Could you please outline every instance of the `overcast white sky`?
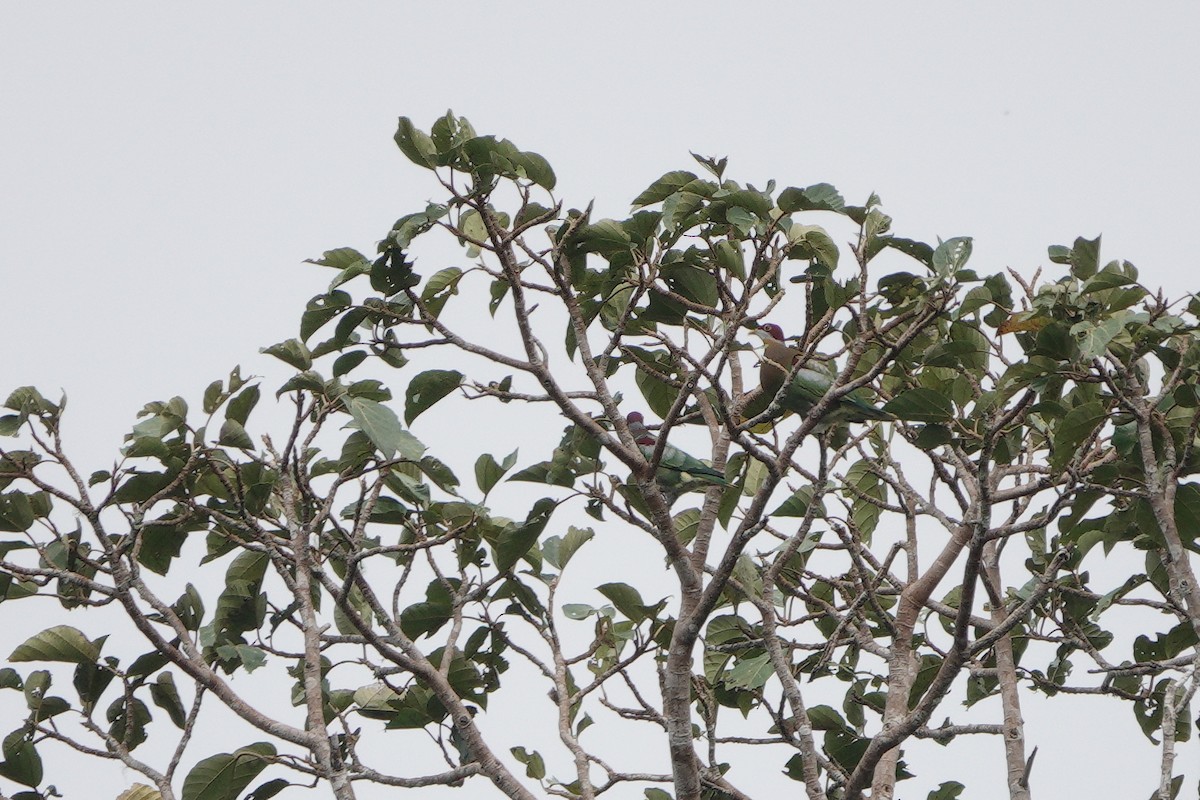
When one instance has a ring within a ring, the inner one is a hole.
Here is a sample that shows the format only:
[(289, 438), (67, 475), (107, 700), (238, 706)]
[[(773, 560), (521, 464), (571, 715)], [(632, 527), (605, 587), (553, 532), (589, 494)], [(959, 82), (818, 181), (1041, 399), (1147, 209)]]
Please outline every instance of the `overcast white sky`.
[[(345, 244), (369, 251), (397, 216), (420, 208), (436, 189), (391, 143), (397, 115), (405, 114), (425, 126), (450, 107), (480, 129), (547, 156), (559, 176), (558, 196), (579, 207), (594, 198), (600, 216), (624, 214), (631, 198), (666, 170), (693, 167), (688, 151), (729, 156), (732, 178), (800, 185), (827, 180), (857, 203), (878, 191), (901, 236), (975, 236), (975, 265), (983, 273), (1010, 266), (1028, 273), (1045, 262), (1045, 246), (1104, 233), (1103, 257), (1130, 259), (1146, 282), (1178, 295), (1200, 284), (1193, 253), (1200, 117), (1200, 5), (1192, 3), (817, 4), (813, 3), (235, 3), (177, 4), (107, 2), (0, 4), (0, 394), (25, 383), (71, 395), (69, 435), (101, 468), (144, 401), (179, 394), (196, 400), (206, 384), (240, 362), (248, 373), (275, 369), (257, 349), (293, 335), (304, 301), (323, 289), (330, 275), (301, 261)], [(1061, 769), (1043, 753), (1033, 776), (1039, 796), (1127, 796), (1113, 787), (1144, 794), (1152, 771), (1124, 785), (1126, 757), (1139, 752), (1138, 770), (1152, 769), (1154, 755), (1129, 717), (1119, 740), (1093, 729), (1090, 749)], [(1076, 731), (1029, 730), (1043, 750)], [(1198, 765), (1196, 740), (1183, 747), (1181, 765)], [(1001, 797), (975, 785), (970, 797)]]

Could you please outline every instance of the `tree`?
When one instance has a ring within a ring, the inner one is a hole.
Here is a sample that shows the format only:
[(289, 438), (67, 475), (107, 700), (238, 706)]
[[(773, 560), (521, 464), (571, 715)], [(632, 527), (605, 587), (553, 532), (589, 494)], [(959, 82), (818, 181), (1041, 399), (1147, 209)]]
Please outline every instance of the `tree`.
[[(1200, 596), (1191, 561), (1200, 524), (1197, 443), (1200, 301), (1150, 292), (1128, 261), (1100, 262), (1098, 238), (1049, 248), (1056, 276), (975, 273), (968, 237), (928, 244), (895, 235), (877, 196), (850, 206), (831, 184), (761, 189), (726, 178), (726, 160), (698, 157), (699, 171), (669, 171), (637, 197), (627, 220), (598, 219), (557, 199), (548, 162), (449, 113), (424, 132), (402, 117), (395, 139), (404, 156), (436, 178), (444, 199), (398, 220), (371, 258), (345, 247), (313, 261), (335, 275), (303, 312), (298, 336), (263, 349), (296, 369), (279, 389), (291, 419), (258, 412), (262, 387), (236, 370), (207, 387), (197, 412), (181, 397), (146, 404), (111, 470), (83, 474), (59, 434), (65, 406), (26, 386), (8, 395), (0, 433), (18, 442), (0, 451), (0, 596), (7, 614), (47, 596), (81, 613), (16, 645), (0, 687), (24, 694), (25, 718), (9, 720), (0, 774), (26, 800), (51, 794), (44, 762), (70, 751), (118, 761), (145, 777), (126, 797), (265, 799), (293, 785), (322, 786), (343, 799), (365, 786), (490, 785), (508, 797), (596, 797), (628, 782), (650, 798), (749, 797), (759, 789), (738, 760), (759, 750), (812, 798), (888, 798), (910, 773), (901, 756), (918, 741), (1002, 736), (1009, 797), (1027, 799), (1032, 762), (1020, 707), (1033, 694), (1095, 693), (1126, 700), (1140, 729), (1163, 749), (1155, 797), (1175, 796), (1174, 745), (1190, 736)], [(472, 487), (407, 427), (440, 402), (503, 422), (523, 412), (564, 431), (548, 453), (477, 454)], [(636, 540), (651, 542), (668, 567), (640, 590), (623, 569), (598, 586), (577, 579)], [(796, 333), (776, 391), (758, 387), (756, 330), (770, 322)], [(192, 734), (214, 708), (240, 716), (246, 735), (225, 753), (201, 752)], [(510, 691), (527, 697), (529, 727), (489, 726), (489, 704)], [(418, 273), (424, 246), (437, 238), (454, 243), (473, 265)], [(1110, 554), (1145, 564), (1115, 587), (1092, 580), (1088, 569)], [(658, 771), (643, 771), (619, 740), (653, 731)], [(253, 690), (258, 669), (289, 686), (292, 706), (273, 707)], [(695, 446), (707, 434), (710, 474), (667, 441)], [(125, 626), (110, 640), (94, 622), (108, 607)], [(931, 798), (955, 798), (964, 789), (953, 770)], [(514, 520), (494, 509), (529, 499), (529, 486), (541, 488)], [(1002, 713), (978, 722), (978, 703), (994, 696)], [(630, 411), (661, 420), (629, 432)], [(1136, 617), (1136, 638), (1109, 621)], [(373, 376), (395, 368), (397, 393)], [(803, 395), (787, 388), (803, 372)]]

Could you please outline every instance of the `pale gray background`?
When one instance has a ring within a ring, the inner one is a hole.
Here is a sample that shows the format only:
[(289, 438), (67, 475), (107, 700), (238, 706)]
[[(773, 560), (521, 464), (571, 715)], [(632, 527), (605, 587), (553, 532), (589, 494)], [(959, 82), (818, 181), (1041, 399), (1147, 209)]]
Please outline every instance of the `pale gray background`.
[[(665, 170), (694, 167), (687, 150), (729, 156), (731, 177), (760, 184), (832, 182), (855, 202), (876, 190), (902, 236), (975, 236), (975, 266), (984, 273), (1011, 266), (1027, 274), (1046, 261), (1045, 246), (1104, 233), (1103, 257), (1128, 258), (1141, 268), (1144, 281), (1178, 295), (1200, 284), (1194, 264), (1200, 7), (1192, 3), (821, 4), (809, 3), (392, 3), (215, 3), (183, 5), (108, 2), (0, 4), (0, 393), (27, 383), (71, 395), (68, 435), (91, 469), (104, 467), (143, 402), (180, 393), (196, 402), (206, 384), (240, 362), (247, 373), (283, 375), (257, 348), (294, 335), (301, 304), (324, 287), (331, 274), (299, 262), (348, 244), (369, 252), (395, 218), (436, 195), (436, 186), (397, 152), (390, 138), (400, 113), (425, 126), (448, 108), (550, 160), (559, 175), (558, 195), (580, 207), (594, 197), (599, 216), (625, 214), (627, 201)], [(1041, 746), (1033, 786), (1040, 797), (1142, 797), (1154, 783), (1156, 753), (1122, 709), (1109, 730), (1070, 699), (1027, 711), (1030, 744)], [(134, 777), (109, 768), (86, 775), (72, 797), (111, 797)], [(1192, 773), (1182, 797), (1194, 797), (1197, 744), (1183, 745), (1179, 763)], [(936, 769), (900, 786), (903, 797), (925, 797)], [(970, 798), (1002, 798), (968, 776)], [(999, 744), (982, 746), (992, 776)]]

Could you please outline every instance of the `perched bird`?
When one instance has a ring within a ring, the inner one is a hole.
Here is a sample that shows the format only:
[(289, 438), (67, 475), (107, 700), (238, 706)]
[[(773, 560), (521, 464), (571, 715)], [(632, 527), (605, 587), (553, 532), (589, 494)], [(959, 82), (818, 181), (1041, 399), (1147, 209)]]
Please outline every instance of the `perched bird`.
[[(721, 472), (668, 443), (664, 446), (655, 477), (663, 489), (674, 495), (690, 491), (703, 490), (711, 485), (732, 486)], [(626, 420), (630, 432), (643, 454), (648, 460), (652, 458), (656, 448), (657, 440), (645, 426), (643, 414), (635, 411), (628, 414)]]
[[(792, 411), (803, 416), (808, 413), (833, 385), (833, 376), (806, 366), (794, 367), (801, 351), (786, 345), (781, 327), (770, 322), (754, 332), (764, 340), (764, 352), (760, 368), (760, 384), (763, 392), (773, 399), (777, 395), (781, 409)], [(855, 390), (839, 398), (825, 413), (822, 423), (882, 421), (896, 419), (893, 415), (875, 407), (860, 390)], [(785, 387), (784, 382), (790, 373), (792, 377)]]
[(764, 349), (759, 369), (760, 385), (769, 398), (773, 398), (778, 392), (795, 362), (802, 354), (800, 350), (789, 346), (785, 343), (783, 331), (779, 325), (771, 323), (760, 326), (759, 333), (764, 342)]

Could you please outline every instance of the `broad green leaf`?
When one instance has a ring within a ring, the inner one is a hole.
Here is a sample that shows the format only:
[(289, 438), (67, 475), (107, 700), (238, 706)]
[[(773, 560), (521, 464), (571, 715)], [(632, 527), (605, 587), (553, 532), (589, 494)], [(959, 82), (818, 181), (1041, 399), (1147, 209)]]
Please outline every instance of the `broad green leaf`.
[(1099, 401), (1093, 401), (1072, 409), (1058, 424), (1054, 432), (1053, 445), (1050, 461), (1051, 470), (1055, 472), (1061, 471), (1074, 457), (1078, 448), (1109, 416), (1105, 405)]
[(252, 385), (246, 388), (229, 402), (226, 412), (226, 418), (235, 421), (241, 425), (245, 425), (249, 415), (259, 401), (261, 392), (257, 385)]
[(142, 528), (140, 546), (136, 552), (139, 563), (159, 575), (166, 575), (173, 560), (180, 555), (181, 549), (189, 531), (195, 529), (182, 525), (160, 524), (147, 524)]
[(661, 202), (687, 184), (698, 178), (694, 173), (687, 171), (673, 171), (666, 173), (635, 198), (632, 204), (635, 208)]
[(515, 464), (518, 451), (515, 450), (505, 458), (502, 463), (498, 463), (492, 455), (486, 453), (479, 456), (474, 467), (477, 484), (480, 490), (486, 495)]
[(394, 140), (401, 151), (411, 161), (419, 166), (432, 169), (437, 163), (437, 149), (431, 137), (427, 134), (415, 127), (410, 119), (403, 116), (399, 118), (397, 130), (394, 136)]
[(145, 784), (139, 783), (135, 783), (131, 788), (123, 792), (116, 797), (116, 800), (162, 800), (161, 792)]
[(613, 603), (616, 608), (627, 618), (632, 622), (637, 623), (656, 615), (666, 601), (660, 601), (651, 607), (644, 603), (639, 592), (633, 587), (621, 582), (605, 583), (597, 587), (598, 591)]
[(1097, 236), (1094, 240), (1088, 240), (1082, 237), (1077, 238), (1069, 252), (1068, 258), (1071, 269), (1071, 274), (1078, 279), (1083, 280), (1089, 279), (1096, 274), (1099, 267), (1099, 256), (1101, 237)]
[(792, 187), (784, 189), (779, 195), (777, 202), (779, 209), (786, 214), (798, 211), (813, 210), (824, 210), (840, 212), (845, 209), (845, 200), (834, 187), (827, 183), (818, 183), (803, 189)]
[(155, 705), (165, 710), (173, 723), (180, 729), (185, 729), (187, 713), (174, 681), (173, 674), (169, 671), (161, 672), (156, 681), (150, 685), (151, 697)]
[(1076, 338), (1079, 348), (1081, 359), (1088, 361), (1105, 353), (1110, 342), (1122, 331), (1127, 318), (1124, 312), (1113, 317), (1108, 318), (1099, 323), (1084, 321), (1077, 323), (1070, 328), (1070, 333)]
[(540, 781), (545, 777), (546, 773), (544, 761), (540, 754), (536, 751), (527, 751), (526, 748), (518, 746), (509, 750), (518, 761), (526, 766), (526, 776)]
[(288, 780), (281, 778), (275, 778), (261, 784), (245, 796), (244, 800), (268, 800), (278, 794), (286, 788), (292, 785)]
[(7, 532), (22, 532), (28, 530), (33, 524), (36, 518), (29, 496), (22, 492), (14, 491), (0, 494), (0, 531)]
[(917, 447), (923, 450), (930, 450), (947, 443), (951, 441), (953, 437), (952, 432), (946, 427), (942, 425), (932, 424), (927, 424), (922, 427), (913, 443)]
[(612, 219), (603, 219), (584, 228), (579, 232), (579, 239), (580, 247), (583, 252), (592, 252), (604, 255), (610, 255), (620, 252), (628, 251), (632, 244), (631, 238), (622, 225)]
[(93, 663), (78, 663), (74, 671), (73, 684), (77, 692), (85, 713), (91, 712), (102, 695), (115, 676), (111, 668)]
[(519, 166), (527, 178), (548, 191), (552, 191), (556, 184), (556, 176), (549, 162), (540, 154), (530, 151), (522, 151), (518, 154), (517, 161)]
[(737, 664), (724, 675), (723, 682), (728, 686), (753, 690), (761, 689), (775, 672), (768, 653), (763, 653), (753, 657), (739, 660)]
[(501, 572), (505, 572), (512, 568), (533, 546), (544, 529), (557, 504), (549, 498), (542, 498), (535, 503), (526, 521), (518, 525), (511, 526), (500, 535), (495, 547), (495, 567)]
[(788, 234), (788, 239), (793, 245), (788, 255), (793, 258), (805, 258), (810, 259), (830, 270), (836, 269), (840, 255), (836, 244), (825, 229), (816, 225), (793, 225)]
[(46, 661), (76, 663), (93, 663), (99, 658), (102, 638), (94, 642), (87, 639), (82, 632), (72, 626), (60, 625), (45, 630), (29, 638), (15, 649), (9, 657), (10, 661)]
[(411, 380), (406, 389), (405, 412), (405, 424), (411, 424), (418, 416), (459, 387), (463, 380), (463, 374), (455, 370), (427, 370), (417, 375)]
[(456, 267), (449, 267), (438, 272), (431, 276), (422, 289), (421, 298), (427, 312), (435, 318), (439, 316), (449, 297), (458, 294), (458, 285), (464, 274), (462, 270)]
[(460, 481), (450, 468), (445, 464), (432, 456), (426, 455), (417, 462), (417, 466), (422, 473), (429, 478), (440, 488), (453, 494)]
[(574, 620), (580, 620), (585, 619), (596, 612), (595, 608), (587, 604), (567, 603), (562, 606), (562, 612), (568, 618)]
[(221, 426), (217, 443), (220, 445), (234, 447), (239, 449), (250, 450), (255, 447), (252, 439), (240, 423), (232, 419), (227, 419)]
[(19, 729), (7, 735), (3, 741), (4, 762), (0, 762), (0, 775), (22, 785), (36, 787), (43, 781), (43, 766), (40, 756), (33, 743), (27, 740), (23, 729)]
[(683, 221), (703, 204), (704, 198), (699, 194), (686, 191), (681, 191), (668, 196), (663, 203), (663, 215), (660, 222), (666, 231), (674, 231), (679, 225)]
[(937, 789), (931, 791), (927, 796), (927, 800), (957, 800), (965, 789), (965, 785), (956, 781), (942, 782)]
[[(803, 517), (807, 514), (813, 495), (813, 486), (804, 486), (794, 492), (794, 493), (769, 515), (772, 516), (795, 517)], [(817, 517), (823, 517), (823, 504), (816, 513)]]
[(883, 410), (902, 420), (917, 422), (936, 423), (946, 422), (952, 419), (955, 414), (953, 403), (947, 395), (932, 389), (918, 388), (904, 391), (885, 405)]
[(219, 754), (201, 760), (188, 774), (183, 783), (182, 800), (236, 800), (242, 791), (269, 763), (267, 759), (277, 753), (273, 744), (262, 742), (243, 747), (231, 754)]
[(543, 544), (543, 554), (548, 562), (560, 570), (564, 568), (579, 548), (595, 537), (594, 531), (590, 528), (578, 528), (571, 525), (566, 536), (562, 537), (554, 536), (548, 537)]
[(109, 734), (123, 743), (131, 751), (147, 739), (146, 725), (152, 720), (149, 710), (143, 701), (137, 697), (130, 698), (118, 697), (106, 710), (106, 719), (110, 722)]
[(271, 355), (300, 370), (308, 370), (312, 365), (312, 355), (306, 345), (298, 339), (290, 339), (265, 348), (261, 348), (260, 352)]
[(266, 660), (266, 654), (259, 648), (249, 645), (238, 644), (234, 645), (220, 645), (215, 649), (222, 661), (233, 665), (239, 664), (245, 668), (248, 673), (253, 671), (264, 664)]
[(344, 353), (335, 360), (332, 370), (332, 374), (336, 378), (348, 373), (361, 364), (368, 356), (368, 352), (361, 350), (357, 350)]
[(400, 627), (404, 634), (411, 639), (415, 639), (422, 635), (434, 633), (448, 622), (453, 611), (449, 604), (425, 602), (411, 604), (402, 611), (400, 619)]
[(360, 429), (388, 460), (399, 454), (404, 459), (419, 460), (426, 449), (421, 443), (401, 426), (399, 419), (391, 408), (375, 401), (356, 397), (350, 399), (347, 408)]
[(810, 721), (815, 730), (829, 730), (848, 729), (849, 726), (838, 711), (830, 706), (822, 704), (811, 707), (808, 711)]
[(319, 395), (324, 393), (325, 382), (322, 376), (315, 371), (305, 370), (294, 375), (280, 387), (276, 394), (277, 398), (288, 392), (295, 391), (307, 391)]
[(933, 253), (932, 260), (933, 269), (937, 275), (944, 277), (951, 275), (964, 267), (972, 254), (972, 239), (968, 237), (955, 237), (940, 243)]

